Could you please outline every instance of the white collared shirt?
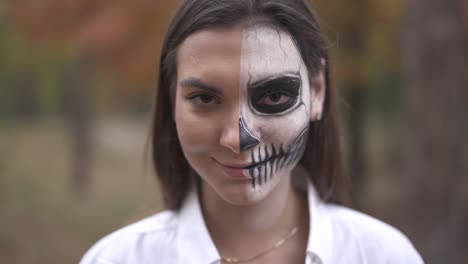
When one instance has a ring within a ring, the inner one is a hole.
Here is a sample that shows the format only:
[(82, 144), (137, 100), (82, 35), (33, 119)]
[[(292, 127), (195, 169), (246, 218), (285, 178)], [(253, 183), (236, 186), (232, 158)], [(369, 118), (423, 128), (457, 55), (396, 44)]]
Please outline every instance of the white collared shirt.
[[(103, 238), (90, 249), (81, 260), (80, 264), (200, 264), (220, 264), (220, 256), (209, 234), (203, 218), (196, 190), (193, 190), (188, 196), (180, 212), (164, 211), (123, 228)], [(320, 200), (313, 185), (308, 183), (308, 197), (310, 226), (305, 263), (310, 264), (406, 264), (417, 264), (424, 262), (405, 235), (394, 228), (372, 217), (342, 206), (326, 203)]]

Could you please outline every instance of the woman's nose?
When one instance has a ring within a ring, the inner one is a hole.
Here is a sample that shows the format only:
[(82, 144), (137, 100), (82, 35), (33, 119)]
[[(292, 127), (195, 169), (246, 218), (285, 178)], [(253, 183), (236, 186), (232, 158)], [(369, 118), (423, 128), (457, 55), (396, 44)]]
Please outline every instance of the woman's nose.
[(239, 133), (240, 151), (243, 152), (259, 144), (260, 143), (259, 139), (252, 134), (247, 127), (245, 123), (243, 117), (239, 118)]
[(260, 142), (249, 130), (246, 126), (244, 119), (242, 117), (238, 119), (238, 122), (232, 122), (224, 127), (220, 140), (221, 145), (228, 148), (234, 152), (234, 153), (239, 154), (259, 144)]
[(229, 149), (235, 153), (238, 154), (240, 153), (239, 132), (239, 130), (237, 122), (237, 117), (233, 116), (232, 118), (229, 118), (224, 121), (225, 123), (222, 130), (220, 138), (220, 145)]

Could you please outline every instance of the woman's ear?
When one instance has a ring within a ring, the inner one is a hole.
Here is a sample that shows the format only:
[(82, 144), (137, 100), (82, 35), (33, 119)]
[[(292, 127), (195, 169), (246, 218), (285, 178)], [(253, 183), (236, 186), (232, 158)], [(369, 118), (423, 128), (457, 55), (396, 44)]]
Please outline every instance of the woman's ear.
[(311, 78), (310, 83), (311, 90), (310, 97), (310, 115), (309, 119), (312, 121), (320, 120), (322, 116), (323, 106), (325, 98), (325, 91), (326, 87), (325, 78), (326, 60), (322, 58), (320, 68), (317, 74)]

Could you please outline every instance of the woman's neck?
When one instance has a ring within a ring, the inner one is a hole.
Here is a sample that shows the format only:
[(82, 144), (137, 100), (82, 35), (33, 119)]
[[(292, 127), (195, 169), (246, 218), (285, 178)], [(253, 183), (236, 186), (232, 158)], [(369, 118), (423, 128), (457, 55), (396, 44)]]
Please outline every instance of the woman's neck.
[(288, 235), (294, 227), (298, 227), (300, 232), (305, 232), (308, 227), (308, 220), (307, 199), (296, 191), (292, 186), (290, 181), (290, 177), (283, 177), (277, 186), (262, 200), (250, 205), (233, 205), (225, 201), (208, 186), (203, 183), (201, 196), (203, 213), (210, 234), (220, 254), (227, 256), (248, 257), (256, 254)]

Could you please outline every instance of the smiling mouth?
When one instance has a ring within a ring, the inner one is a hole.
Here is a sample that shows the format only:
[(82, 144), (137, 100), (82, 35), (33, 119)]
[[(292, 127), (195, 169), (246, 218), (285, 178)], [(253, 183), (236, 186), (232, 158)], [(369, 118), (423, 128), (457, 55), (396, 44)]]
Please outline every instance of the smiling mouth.
[(247, 170), (250, 169), (263, 165), (272, 160), (280, 156), (281, 155), (275, 155), (277, 156), (272, 156), (259, 162), (252, 162), (248, 165), (245, 166), (227, 165), (218, 161), (215, 158), (214, 160), (221, 165), (231, 169)]
[[(239, 166), (233, 165), (228, 165), (220, 162), (215, 159), (213, 159), (221, 165), (231, 169), (247, 170), (251, 170), (256, 168), (257, 167), (265, 165), (269, 162), (273, 162), (276, 160), (287, 158), (295, 150), (291, 151), (286, 151), (284, 150), (282, 145), (280, 145), (277, 150), (273, 145), (270, 150), (272, 153), (268, 153), (268, 148), (266, 145), (264, 151), (261, 155), (261, 151), (259, 148), (258, 153), (258, 157), (255, 157), (254, 151), (251, 152), (251, 160), (252, 160), (249, 165), (244, 166), (240, 165)], [(262, 156), (263, 160), (259, 160), (261, 156)], [(258, 160), (260, 161), (255, 161)]]
[[(211, 158), (228, 171), (228, 174), (237, 175), (243, 175), (251, 178), (253, 188), (267, 182), (276, 173), (285, 167), (295, 163), (300, 159), (305, 150), (308, 133), (308, 126), (306, 128), (302, 130), (292, 144), (291, 144), (286, 147), (282, 144), (278, 146), (273, 144), (266, 145), (256, 148), (250, 152), (250, 164), (228, 164), (222, 163), (214, 158)], [(245, 170), (249, 171), (246, 174)]]
[(251, 166), (249, 165), (232, 165), (224, 163), (221, 162), (214, 158), (211, 159), (213, 160), (219, 164), (219, 165), (232, 169), (237, 169), (242, 170), (247, 168)]

